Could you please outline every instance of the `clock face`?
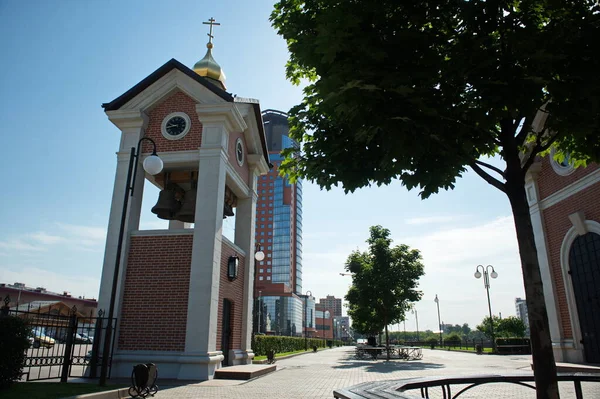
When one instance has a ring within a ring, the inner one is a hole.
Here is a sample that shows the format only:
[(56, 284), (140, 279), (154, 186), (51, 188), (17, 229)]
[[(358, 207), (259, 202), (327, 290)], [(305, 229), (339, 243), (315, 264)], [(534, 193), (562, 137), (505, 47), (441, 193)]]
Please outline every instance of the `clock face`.
[(191, 121), (189, 117), (186, 113), (182, 112), (173, 112), (165, 117), (162, 122), (161, 129), (162, 134), (166, 139), (171, 140), (178, 140), (184, 137), (190, 130), (191, 125)]
[(169, 119), (166, 123), (165, 129), (168, 134), (173, 136), (177, 136), (183, 133), (187, 126), (187, 121), (183, 117), (179, 116), (174, 116)]
[(241, 140), (241, 138), (238, 138), (236, 142), (236, 158), (239, 165), (241, 166), (243, 165), (244, 157), (244, 151), (243, 144)]

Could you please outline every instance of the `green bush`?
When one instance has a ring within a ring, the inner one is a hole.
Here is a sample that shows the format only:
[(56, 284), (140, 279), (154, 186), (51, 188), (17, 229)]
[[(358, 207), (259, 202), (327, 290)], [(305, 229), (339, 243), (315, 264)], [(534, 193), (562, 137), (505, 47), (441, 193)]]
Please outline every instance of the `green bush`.
[[(305, 339), (300, 337), (277, 336), (255, 335), (252, 344), (252, 348), (256, 356), (266, 356), (268, 350), (273, 350), (277, 353), (300, 351), (305, 349)], [(324, 347), (324, 342), (322, 339), (314, 338), (309, 338), (307, 341), (309, 349), (315, 347)]]
[(456, 333), (450, 333), (444, 340), (445, 346), (449, 346), (453, 347), (460, 346), (462, 340), (460, 335)]
[(26, 356), (26, 351), (29, 346), (29, 340), (30, 330), (26, 321), (17, 317), (0, 315), (0, 388), (5, 388), (21, 378)]
[(434, 337), (430, 337), (425, 340), (426, 344), (431, 347), (432, 350), (438, 343), (438, 339)]

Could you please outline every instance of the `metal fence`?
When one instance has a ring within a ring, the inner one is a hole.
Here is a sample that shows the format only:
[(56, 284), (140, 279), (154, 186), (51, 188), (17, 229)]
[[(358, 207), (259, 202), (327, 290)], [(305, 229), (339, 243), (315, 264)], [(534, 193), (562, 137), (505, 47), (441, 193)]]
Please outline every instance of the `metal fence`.
[[(28, 381), (60, 378), (61, 382), (66, 382), (69, 377), (76, 377), (95, 378), (99, 376), (102, 365), (102, 342), (110, 320), (104, 316), (101, 309), (95, 317), (92, 313), (86, 316), (78, 312), (76, 307), (71, 308), (66, 313), (64, 308), (48, 306), (35, 309), (25, 306), (19, 306), (14, 309), (9, 309), (10, 297), (4, 299), (5, 305), (2, 309), (2, 315), (18, 317), (26, 320), (31, 332), (29, 339), (30, 345), (26, 352), (26, 358), (22, 379)], [(109, 376), (112, 357), (112, 350), (107, 365)], [(114, 318), (111, 324), (113, 328), (117, 325)], [(113, 336), (111, 348), (114, 348), (114, 334)]]

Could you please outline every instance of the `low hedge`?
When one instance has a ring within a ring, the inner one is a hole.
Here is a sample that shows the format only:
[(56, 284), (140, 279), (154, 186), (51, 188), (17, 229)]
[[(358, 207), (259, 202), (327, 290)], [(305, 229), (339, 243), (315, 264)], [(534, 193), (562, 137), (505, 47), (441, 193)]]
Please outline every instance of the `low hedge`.
[(495, 341), (496, 345), (496, 349), (498, 354), (531, 354), (531, 346), (529, 338), (497, 338)]
[[(252, 344), (252, 349), (256, 356), (266, 356), (268, 350), (273, 350), (277, 353), (300, 351), (305, 349), (305, 338), (298, 337), (280, 336), (255, 335)], [(308, 350), (312, 350), (313, 346), (320, 347), (325, 347), (325, 343), (323, 339), (315, 338), (307, 338)]]
[(9, 387), (13, 382), (18, 381), (21, 377), (26, 357), (26, 351), (29, 346), (29, 342), (28, 338), (31, 333), (26, 321), (17, 317), (0, 315), (0, 389)]

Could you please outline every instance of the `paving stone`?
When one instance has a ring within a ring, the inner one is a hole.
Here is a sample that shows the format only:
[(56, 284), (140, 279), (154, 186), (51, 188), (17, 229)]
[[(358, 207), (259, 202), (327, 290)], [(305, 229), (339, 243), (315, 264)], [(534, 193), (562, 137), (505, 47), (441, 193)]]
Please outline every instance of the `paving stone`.
[[(353, 347), (342, 347), (315, 353), (311, 352), (303, 355), (277, 361), (277, 371), (249, 381), (232, 385), (217, 385), (213, 383), (170, 387), (159, 384), (161, 388), (156, 399), (176, 398), (180, 399), (195, 398), (254, 398), (258, 399), (285, 398), (331, 399), (334, 390), (368, 382), (449, 375), (495, 374), (524, 372), (531, 373), (531, 357), (527, 355), (505, 356), (480, 355), (449, 351), (423, 349), (423, 360), (413, 361), (393, 360), (389, 362), (382, 360), (355, 360)], [(535, 399), (535, 393), (532, 389), (512, 384), (496, 383), (479, 386), (464, 393), (459, 397), (466, 399), (478, 398), (491, 399), (495, 398), (510, 399)], [(583, 383), (584, 398), (600, 398), (600, 384)], [(560, 383), (561, 399), (575, 398), (572, 384)], [(431, 399), (443, 398), (441, 389), (429, 390)], [(458, 392), (462, 387), (452, 387), (453, 393)], [(415, 395), (420, 396), (418, 392), (411, 392)]]

